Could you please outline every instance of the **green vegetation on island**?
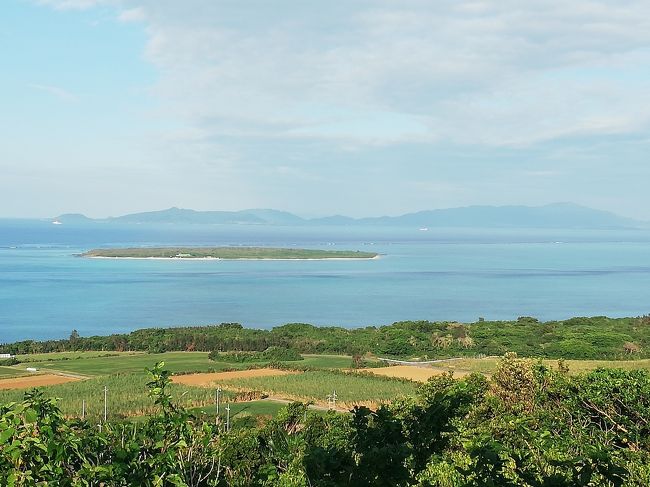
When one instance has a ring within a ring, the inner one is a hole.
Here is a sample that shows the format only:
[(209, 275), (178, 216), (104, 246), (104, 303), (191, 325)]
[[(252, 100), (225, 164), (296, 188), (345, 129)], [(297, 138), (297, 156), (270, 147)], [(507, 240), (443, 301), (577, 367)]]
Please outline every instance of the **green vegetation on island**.
[(258, 247), (151, 247), (149, 248), (123, 248), (95, 249), (82, 253), (81, 256), (95, 258), (99, 257), (108, 258), (150, 258), (173, 259), (213, 259), (230, 260), (249, 259), (262, 260), (267, 259), (271, 260), (280, 259), (284, 260), (331, 259), (374, 259), (378, 254), (370, 252), (309, 249), (276, 248)]
[(360, 328), (320, 327), (307, 324), (288, 324), (270, 329), (253, 329), (234, 323), (205, 326), (142, 329), (126, 334), (103, 336), (81, 337), (74, 331), (69, 339), (40, 341), (29, 340), (0, 346), (0, 353), (29, 354), (45, 352), (92, 351), (139, 351), (160, 352), (173, 351), (262, 352), (270, 347), (290, 348), (302, 354), (372, 354), (384, 357), (435, 359), (455, 357), (500, 356), (511, 350), (522, 356), (546, 359), (588, 360), (634, 360), (650, 358), (650, 315), (632, 318), (582, 317), (559, 321), (542, 322), (530, 317), (522, 317), (513, 321), (478, 321), (474, 323), (416, 321), (405, 321), (377, 327), (371, 326)]

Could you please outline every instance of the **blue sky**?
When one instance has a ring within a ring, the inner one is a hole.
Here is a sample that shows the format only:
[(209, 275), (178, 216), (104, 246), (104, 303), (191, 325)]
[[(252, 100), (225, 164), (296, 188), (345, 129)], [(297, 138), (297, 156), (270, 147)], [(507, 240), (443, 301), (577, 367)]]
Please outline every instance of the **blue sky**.
[(324, 2), (285, 0), (6, 0), (0, 8), (1, 101), (0, 120), (0, 216), (48, 216), (79, 211), (97, 217), (176, 206), (200, 209), (280, 208), (310, 217), (338, 213), (354, 216), (378, 215), (475, 204), (540, 204), (569, 201), (650, 220), (649, 162), (650, 78), (650, 4), (643, 1), (496, 1), (354, 0)]

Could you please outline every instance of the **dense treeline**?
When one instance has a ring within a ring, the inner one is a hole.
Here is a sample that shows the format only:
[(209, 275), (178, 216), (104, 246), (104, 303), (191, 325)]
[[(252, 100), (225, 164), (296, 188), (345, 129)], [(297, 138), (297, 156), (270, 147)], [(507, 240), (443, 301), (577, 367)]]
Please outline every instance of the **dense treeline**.
[(405, 321), (386, 326), (349, 329), (338, 327), (318, 327), (307, 324), (289, 324), (268, 330), (245, 328), (235, 323), (226, 323), (213, 326), (141, 329), (128, 334), (105, 336), (81, 337), (74, 331), (68, 339), (38, 342), (24, 341), (0, 346), (0, 352), (18, 354), (75, 350), (148, 351), (152, 352), (175, 351), (263, 351), (273, 346), (291, 348), (303, 353), (343, 353), (350, 354), (371, 352), (379, 355), (405, 357), (437, 357), (491, 355), (501, 355), (508, 351), (514, 351), (523, 356), (550, 358), (581, 359), (610, 359), (650, 357), (650, 316), (612, 319), (606, 317), (574, 318), (563, 321), (540, 322), (534, 318), (522, 317), (515, 321), (480, 321), (469, 324), (453, 322)]
[(226, 431), (222, 423), (206, 422), (176, 407), (167, 391), (168, 375), (158, 366), (151, 371), (150, 392), (161, 412), (143, 422), (98, 425), (64, 419), (53, 401), (31, 392), (21, 404), (0, 405), (0, 481), (5, 485), (42, 485), (169, 486), (277, 486), (281, 487), (388, 486), (468, 487), (472, 486), (535, 487), (604, 486), (638, 487), (650, 485), (650, 374), (646, 371), (599, 370), (586, 375), (568, 376), (561, 365), (556, 371), (509, 353), (491, 379), (476, 375), (458, 381), (446, 375), (429, 380), (414, 397), (405, 397), (375, 411), (360, 407), (347, 414), (313, 414), (298, 402), (286, 408), (275, 419)]

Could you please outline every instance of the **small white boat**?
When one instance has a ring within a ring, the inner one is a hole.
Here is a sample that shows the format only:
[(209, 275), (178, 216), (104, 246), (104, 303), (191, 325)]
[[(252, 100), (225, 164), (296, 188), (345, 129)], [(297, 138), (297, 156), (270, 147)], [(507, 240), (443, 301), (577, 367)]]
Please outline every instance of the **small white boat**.
[(51, 223), (54, 225), (62, 225), (62, 222), (61, 222), (57, 220), (53, 220)]
[(418, 229), (421, 231), (427, 231), (429, 230), (428, 227), (423, 227)]

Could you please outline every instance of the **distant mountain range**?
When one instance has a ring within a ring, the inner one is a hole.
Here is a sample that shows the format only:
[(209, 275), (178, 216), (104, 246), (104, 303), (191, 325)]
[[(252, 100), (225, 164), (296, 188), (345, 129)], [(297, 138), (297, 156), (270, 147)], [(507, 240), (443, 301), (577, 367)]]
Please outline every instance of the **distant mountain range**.
[(305, 219), (291, 213), (270, 209), (254, 209), (238, 211), (198, 211), (187, 209), (171, 208), (164, 210), (131, 214), (103, 219), (92, 219), (80, 214), (63, 214), (53, 220), (65, 224), (91, 224), (95, 223), (116, 224), (204, 224), (291, 225), (396, 226), (423, 228), (448, 227), (531, 228), (580, 228), (601, 229), (624, 228), (649, 228), (650, 223), (622, 217), (613, 213), (589, 208), (570, 203), (556, 203), (538, 207), (522, 206), (475, 206), (421, 211), (392, 217), (388, 216), (377, 217), (355, 218), (339, 215), (320, 218)]

